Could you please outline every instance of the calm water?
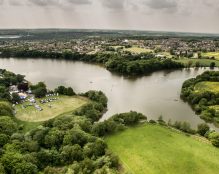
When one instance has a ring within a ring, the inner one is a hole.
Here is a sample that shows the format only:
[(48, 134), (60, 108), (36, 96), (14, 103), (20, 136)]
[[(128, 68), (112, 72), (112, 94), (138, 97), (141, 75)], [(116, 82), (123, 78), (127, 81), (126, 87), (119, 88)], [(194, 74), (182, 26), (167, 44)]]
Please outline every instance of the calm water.
[(22, 36), (16, 35), (0, 35), (0, 39), (13, 39), (20, 38)]
[(108, 112), (104, 115), (103, 119), (107, 119), (112, 115), (116, 113), (126, 112), (132, 110), (144, 113), (150, 119), (157, 119), (161, 114), (166, 121), (170, 119), (173, 121), (188, 121), (192, 126), (196, 126), (199, 123), (203, 122), (192, 110), (188, 104), (180, 100), (180, 92), (182, 84), (185, 80), (196, 76), (207, 70), (203, 68), (197, 69), (169, 71), (164, 71), (156, 72), (150, 75), (139, 78), (130, 79), (117, 75), (111, 73), (100, 66), (77, 62), (61, 60), (30, 59), (16, 59), (13, 58), (9, 59), (0, 59), (0, 68), (7, 69), (14, 72), (26, 75), (26, 79), (34, 83), (40, 81), (44, 81), (49, 88), (53, 89), (59, 85), (70, 86), (77, 92), (85, 92), (91, 89), (103, 91), (107, 96), (109, 100), (108, 105)]

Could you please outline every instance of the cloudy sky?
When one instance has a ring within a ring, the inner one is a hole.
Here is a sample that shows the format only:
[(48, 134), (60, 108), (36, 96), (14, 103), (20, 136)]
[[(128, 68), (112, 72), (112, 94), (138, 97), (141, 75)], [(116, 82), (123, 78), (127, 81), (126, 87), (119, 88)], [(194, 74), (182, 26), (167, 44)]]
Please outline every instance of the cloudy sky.
[(108, 29), (152, 30), (161, 31), (179, 31), (194, 32), (219, 33), (219, 5), (218, 0), (0, 0), (0, 28), (75, 28)]

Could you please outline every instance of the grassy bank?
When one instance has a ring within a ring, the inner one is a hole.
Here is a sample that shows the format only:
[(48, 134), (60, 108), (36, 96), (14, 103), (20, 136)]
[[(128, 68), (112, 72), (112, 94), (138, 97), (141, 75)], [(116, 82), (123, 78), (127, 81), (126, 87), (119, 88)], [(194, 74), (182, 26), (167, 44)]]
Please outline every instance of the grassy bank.
[(172, 59), (177, 62), (182, 63), (185, 65), (187, 65), (190, 61), (192, 62), (192, 66), (196, 66), (196, 63), (199, 62), (200, 66), (209, 67), (212, 62), (215, 62), (215, 66), (219, 67), (219, 61), (217, 60), (203, 59), (193, 59), (185, 58), (181, 58), (176, 60)]
[(30, 122), (40, 122), (48, 120), (58, 116), (58, 115), (72, 111), (82, 106), (88, 102), (88, 100), (84, 98), (80, 97), (73, 97), (63, 96), (59, 96), (57, 100), (50, 103), (41, 104), (38, 98), (36, 102), (43, 110), (42, 111), (38, 111), (34, 106), (30, 106), (26, 108), (24, 108), (21, 106), (26, 104), (25, 103), (17, 105), (16, 108), (16, 117), (18, 120)]
[(124, 131), (118, 133), (112, 136), (106, 137), (106, 141), (109, 147), (113, 152), (119, 156), (125, 171), (135, 174), (158, 174), (162, 173), (175, 174), (175, 173), (180, 174), (190, 173), (197, 174), (203, 173), (214, 174), (218, 172), (219, 168), (219, 149), (214, 147), (205, 140), (202, 140), (202, 138), (195, 138), (187, 136), (180, 132), (156, 125), (145, 124), (130, 128)]

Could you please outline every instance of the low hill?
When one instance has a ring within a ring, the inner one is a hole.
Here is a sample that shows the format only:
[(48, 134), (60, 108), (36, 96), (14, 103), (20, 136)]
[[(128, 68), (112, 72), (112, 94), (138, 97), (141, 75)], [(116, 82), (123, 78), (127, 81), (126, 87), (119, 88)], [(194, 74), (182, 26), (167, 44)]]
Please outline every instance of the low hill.
[(219, 167), (219, 150), (211, 145), (207, 140), (200, 137), (192, 136), (188, 136), (183, 133), (164, 127), (157, 125), (147, 124), (143, 124), (138, 126), (126, 129), (126, 130), (110, 136), (106, 137), (106, 141), (109, 147), (114, 153), (118, 155), (121, 161), (123, 170), (128, 173), (139, 174), (159, 174), (163, 173), (174, 174), (183, 174), (187, 173), (198, 174), (204, 173), (213, 174), (218, 173)]

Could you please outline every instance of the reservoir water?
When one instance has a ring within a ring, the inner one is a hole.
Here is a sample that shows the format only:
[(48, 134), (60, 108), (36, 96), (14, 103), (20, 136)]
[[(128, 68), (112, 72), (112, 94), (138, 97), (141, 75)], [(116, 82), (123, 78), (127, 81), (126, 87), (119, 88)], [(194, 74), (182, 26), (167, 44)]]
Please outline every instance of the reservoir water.
[(196, 76), (209, 69), (205, 68), (193, 69), (195, 68), (170, 71), (161, 71), (150, 74), (151, 75), (135, 78), (128, 78), (114, 74), (108, 71), (103, 67), (86, 63), (62, 60), (38, 59), (18, 59), (14, 58), (6, 59), (0, 59), (0, 68), (8, 70), (25, 75), (27, 80), (35, 83), (40, 81), (44, 81), (50, 89), (53, 89), (59, 85), (70, 86), (78, 93), (90, 90), (101, 90), (108, 96), (108, 110), (101, 120), (103, 120), (108, 118), (114, 114), (132, 110), (144, 113), (148, 118), (156, 120), (161, 114), (166, 122), (170, 119), (173, 121), (187, 121), (194, 127), (203, 122), (194, 112), (189, 105), (181, 100), (180, 97), (181, 86), (185, 80)]

